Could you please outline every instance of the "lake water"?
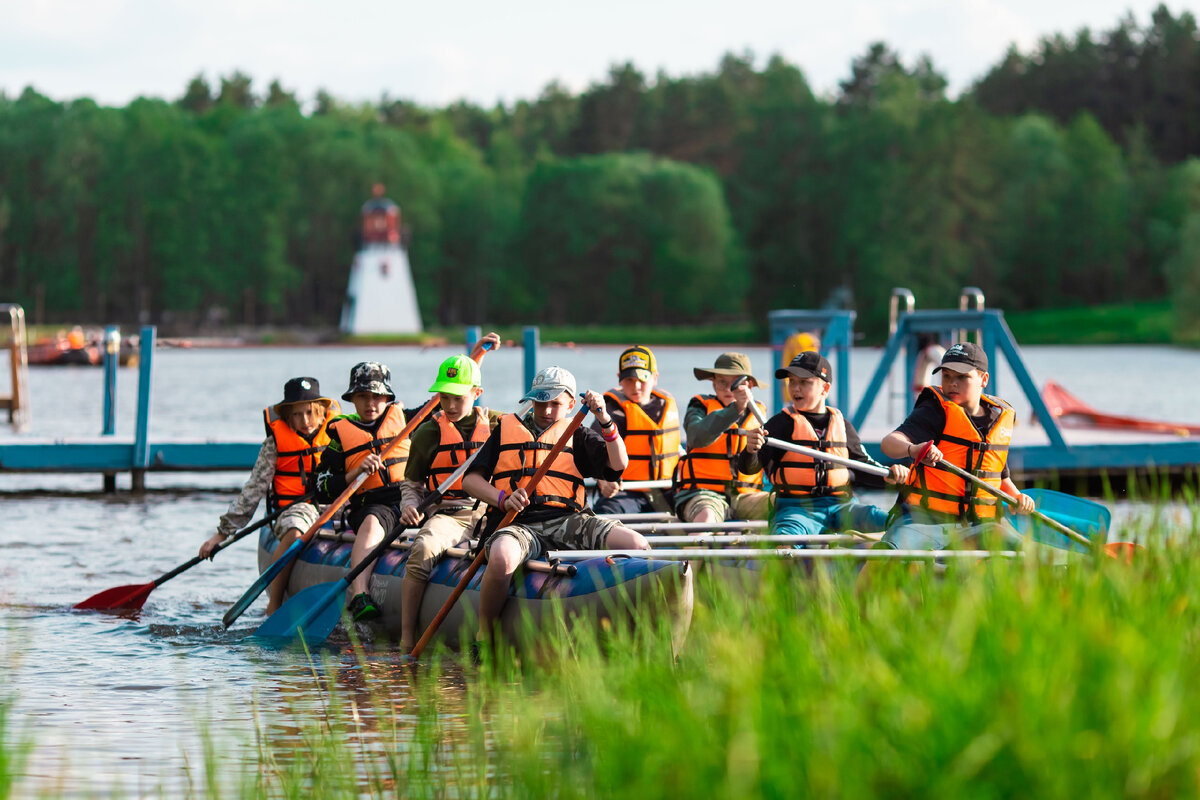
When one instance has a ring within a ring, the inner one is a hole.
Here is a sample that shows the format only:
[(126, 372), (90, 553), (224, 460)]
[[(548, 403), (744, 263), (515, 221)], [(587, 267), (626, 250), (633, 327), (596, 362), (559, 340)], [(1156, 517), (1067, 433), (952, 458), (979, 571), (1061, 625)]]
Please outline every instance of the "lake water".
[[(0, 659), (4, 659), (0, 693), (13, 699), (15, 728), (37, 741), (20, 792), (46, 791), (92, 797), (118, 788), (128, 796), (180, 792), (192, 781), (201, 786), (203, 735), (250, 743), (265, 726), (274, 741), (298, 742), (298, 732), (286, 724), (290, 707), (319, 704), (318, 682), (325, 674), (350, 691), (362, 690), (362, 670), (349, 650), (331, 650), (329, 663), (315, 674), (310, 661), (297, 654), (263, 650), (244, 637), (261, 619), (263, 600), (227, 632), (219, 617), (255, 577), (255, 548), (247, 540), (153, 591), (142, 613), (127, 617), (69, 612), (69, 606), (105, 588), (151, 580), (193, 555), (246, 475), (242, 474), (149, 475), (146, 495), (101, 495), (99, 476), (0, 475)], [(341, 395), (352, 364), (369, 358), (390, 364), (400, 400), (413, 407), (423, 402), (437, 365), (453, 348), (358, 348), (162, 350), (155, 354), (151, 438), (261, 439), (261, 407), (280, 399), (283, 381), (298, 374), (316, 376), (326, 395)], [(1038, 384), (1054, 378), (1099, 410), (1200, 424), (1194, 393), (1200, 353), (1159, 347), (1029, 348), (1024, 354)], [(95, 437), (101, 428), (102, 370), (33, 368), (30, 372), (33, 418), (28, 436)], [(543, 347), (540, 364), (559, 363), (575, 372), (581, 389), (612, 386), (619, 347)], [(702, 388), (690, 368), (710, 365), (721, 348), (656, 347), (663, 387), (683, 399)], [(484, 360), (485, 403), (510, 409), (523, 392), (522, 352), (503, 348)], [(125, 369), (118, 380), (118, 436), (133, 437), (138, 372)], [(407, 697), (407, 672), (390, 668), (395, 654), (385, 651), (370, 654), (390, 697)], [(853, 355), (852, 396), (859, 397), (877, 361), (879, 350), (857, 349)], [(863, 431), (885, 430), (903, 416), (898, 402), (880, 400)], [(1014, 403), (1022, 420), (1030, 416), (1009, 369), (1000, 367), (1000, 394)], [(768, 349), (747, 347), (759, 377), (770, 378)], [(1122, 507), (1117, 519), (1128, 520), (1134, 508)], [(445, 677), (450, 693), (457, 677)]]

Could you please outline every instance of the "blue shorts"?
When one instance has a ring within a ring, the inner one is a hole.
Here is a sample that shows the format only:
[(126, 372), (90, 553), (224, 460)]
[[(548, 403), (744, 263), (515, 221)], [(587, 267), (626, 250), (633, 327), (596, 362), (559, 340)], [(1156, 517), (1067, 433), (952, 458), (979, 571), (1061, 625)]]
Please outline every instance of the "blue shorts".
[(776, 499), (771, 528), (773, 535), (816, 535), (847, 530), (874, 532), (885, 530), (887, 526), (887, 512), (875, 506), (860, 502), (852, 497), (816, 497), (807, 499), (785, 498)]

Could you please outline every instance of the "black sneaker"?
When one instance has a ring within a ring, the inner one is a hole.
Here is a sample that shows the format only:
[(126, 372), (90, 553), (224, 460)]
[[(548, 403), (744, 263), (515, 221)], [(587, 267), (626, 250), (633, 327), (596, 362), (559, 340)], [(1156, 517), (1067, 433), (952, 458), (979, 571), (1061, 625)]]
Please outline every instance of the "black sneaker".
[(355, 622), (365, 622), (377, 619), (381, 616), (381, 612), (371, 597), (368, 593), (361, 593), (354, 596), (348, 605), (348, 609), (352, 619)]

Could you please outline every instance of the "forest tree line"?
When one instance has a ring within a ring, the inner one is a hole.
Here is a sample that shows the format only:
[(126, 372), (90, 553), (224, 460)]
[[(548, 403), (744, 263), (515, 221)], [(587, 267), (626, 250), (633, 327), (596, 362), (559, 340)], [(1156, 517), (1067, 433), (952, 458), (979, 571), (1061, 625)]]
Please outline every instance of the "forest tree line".
[(45, 310), (47, 321), (334, 325), (341, 309), (361, 206), (376, 181), (400, 204), (425, 324), (504, 323), (667, 323), (764, 318), (769, 308), (821, 306), (833, 297), (851, 297), (862, 329), (879, 331), (893, 286), (911, 287), (921, 308), (951, 305), (964, 285), (980, 286), (993, 307), (1032, 310), (1171, 296), (1180, 338), (1200, 338), (1200, 35), (1193, 17), (1159, 8), (1144, 27), (1128, 16), (1107, 32), (1048, 37), (1027, 55), (1013, 50), (961, 98), (948, 99), (945, 79), (927, 57), (908, 65), (884, 43), (869, 47), (833, 96), (817, 96), (799, 68), (776, 56), (758, 68), (750, 55), (726, 55), (711, 74), (650, 79), (631, 64), (615, 65), (605, 80), (576, 95), (552, 83), (535, 99), (487, 109), (461, 102), (436, 110), (385, 97), (375, 104), (347, 105), (321, 91), (309, 109), (276, 81), (261, 94), (238, 72), (212, 85), (198, 75), (176, 100), (140, 98), (121, 108), (46, 98), (32, 89), (0, 101), (0, 299)]

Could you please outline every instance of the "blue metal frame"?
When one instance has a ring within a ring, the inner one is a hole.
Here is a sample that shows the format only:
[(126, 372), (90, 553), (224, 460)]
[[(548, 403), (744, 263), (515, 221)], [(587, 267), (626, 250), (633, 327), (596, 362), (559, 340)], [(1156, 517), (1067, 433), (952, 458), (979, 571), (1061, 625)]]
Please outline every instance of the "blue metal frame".
[(857, 312), (844, 310), (804, 310), (784, 309), (769, 311), (768, 316), (773, 361), (766, 376), (772, 378), (773, 412), (783, 409), (781, 382), (773, 379), (775, 369), (779, 367), (784, 346), (789, 337), (799, 331), (813, 331), (820, 336), (820, 353), (831, 361), (834, 370), (833, 393), (831, 403), (845, 414), (850, 413), (850, 352), (853, 341), (853, 325)]
[[(862, 426), (882, 388), (901, 348), (923, 332), (942, 332), (953, 329), (970, 329), (982, 331), (981, 343), (990, 365), (994, 365), (997, 347), (1003, 353), (1033, 409), (1038, 421), (1046, 432), (1052, 448), (1065, 451), (1068, 447), (1056, 420), (1049, 412), (1017, 347), (1015, 340), (1000, 311), (996, 310), (973, 311), (930, 310), (905, 313), (898, 318), (896, 332), (891, 336), (860, 402), (851, 416), (851, 422), (857, 429)], [(988, 389), (989, 394), (997, 394), (996, 373), (993, 366)], [(909, 364), (909, 375), (913, 365)]]

